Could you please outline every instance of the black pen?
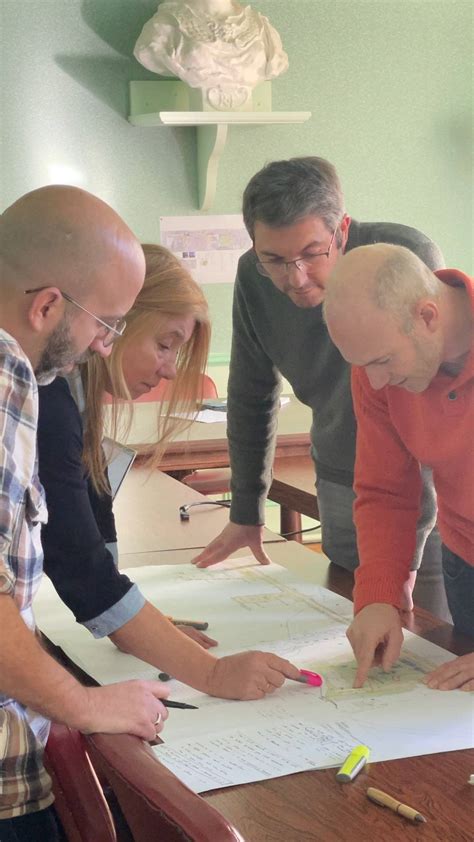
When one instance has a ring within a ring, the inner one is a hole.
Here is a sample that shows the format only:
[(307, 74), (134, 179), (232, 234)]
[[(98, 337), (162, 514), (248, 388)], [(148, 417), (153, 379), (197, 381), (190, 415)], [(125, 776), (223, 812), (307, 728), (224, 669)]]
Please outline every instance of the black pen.
[(198, 707), (193, 705), (177, 701), (166, 699), (160, 699), (163, 705), (168, 708), (185, 709), (198, 709)]

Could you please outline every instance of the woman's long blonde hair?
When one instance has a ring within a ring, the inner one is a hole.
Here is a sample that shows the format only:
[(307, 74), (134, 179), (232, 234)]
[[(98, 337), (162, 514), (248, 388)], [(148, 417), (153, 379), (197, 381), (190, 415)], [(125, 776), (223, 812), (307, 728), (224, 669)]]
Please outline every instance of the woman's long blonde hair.
[(84, 462), (94, 487), (100, 494), (109, 492), (105, 471), (105, 462), (101, 444), (104, 433), (104, 395), (107, 390), (114, 396), (107, 433), (113, 438), (124, 439), (130, 429), (133, 417), (133, 403), (123, 375), (122, 364), (123, 353), (129, 344), (151, 333), (156, 335), (165, 330), (167, 319), (192, 315), (195, 320), (195, 327), (191, 337), (179, 350), (176, 365), (176, 378), (171, 382), (169, 399), (165, 405), (158, 407), (156, 443), (142, 448), (139, 452), (147, 457), (146, 463), (152, 468), (157, 466), (170, 439), (175, 433), (189, 426), (191, 421), (173, 417), (178, 405), (180, 412), (189, 415), (202, 400), (203, 378), (207, 361), (211, 333), (207, 302), (201, 289), (174, 255), (161, 245), (145, 244), (143, 248), (146, 260), (146, 273), (144, 285), (126, 319), (127, 325), (123, 336), (114, 343), (111, 355), (105, 359), (96, 354), (82, 367), (81, 373), (85, 394)]

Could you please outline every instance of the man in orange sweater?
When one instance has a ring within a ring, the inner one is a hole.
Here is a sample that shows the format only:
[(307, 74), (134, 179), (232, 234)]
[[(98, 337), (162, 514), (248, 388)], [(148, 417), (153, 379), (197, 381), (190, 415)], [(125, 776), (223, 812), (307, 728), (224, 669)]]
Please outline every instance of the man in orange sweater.
[[(324, 313), (330, 336), (346, 360), (352, 364), (352, 388), (358, 428), (354, 488), (357, 496), (354, 512), (360, 561), (354, 593), (355, 617), (347, 633), (358, 664), (355, 687), (362, 686), (375, 659), (387, 671), (398, 658), (403, 640), (400, 613), (403, 608), (403, 584), (408, 580), (415, 543), (421, 490), (420, 463), (431, 466), (438, 499), (438, 524), (443, 543), (443, 569), (447, 598), (456, 629), (474, 637), (474, 281), (459, 270), (430, 271), (411, 251), (399, 246), (379, 244), (354, 249), (340, 259), (327, 285)], [(426, 676), (426, 683), (432, 688), (474, 690), (474, 652), (449, 662)]]

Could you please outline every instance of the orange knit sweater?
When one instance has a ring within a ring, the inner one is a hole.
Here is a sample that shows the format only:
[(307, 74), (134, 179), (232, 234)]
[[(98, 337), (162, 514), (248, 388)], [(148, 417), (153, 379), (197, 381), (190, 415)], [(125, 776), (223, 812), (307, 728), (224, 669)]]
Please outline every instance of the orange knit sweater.
[[(373, 602), (389, 603), (399, 607), (403, 584), (407, 580), (415, 546), (421, 487), (419, 463), (431, 467), (438, 500), (438, 524), (443, 543), (469, 564), (474, 565), (474, 346), (460, 374), (455, 378), (439, 373), (424, 392), (417, 394), (389, 386), (377, 391), (373, 390), (363, 369), (354, 367), (352, 371), (352, 390), (358, 427), (354, 486), (357, 497), (354, 507), (360, 565), (356, 572), (356, 584), (354, 592), (355, 613)], [(474, 280), (457, 270), (441, 270), (435, 273), (443, 282), (466, 286), (474, 313)]]

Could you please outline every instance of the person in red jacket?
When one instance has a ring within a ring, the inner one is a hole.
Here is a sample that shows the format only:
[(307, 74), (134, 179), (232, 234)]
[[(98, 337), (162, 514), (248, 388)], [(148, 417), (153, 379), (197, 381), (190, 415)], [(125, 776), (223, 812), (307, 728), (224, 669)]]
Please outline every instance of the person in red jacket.
[[(409, 577), (421, 492), (420, 463), (431, 466), (438, 499), (438, 524), (443, 543), (443, 574), (448, 601), (456, 630), (474, 636), (474, 281), (459, 270), (430, 271), (411, 251), (399, 246), (379, 244), (354, 249), (340, 259), (327, 285), (324, 313), (330, 336), (344, 358), (352, 364), (352, 390), (357, 422), (354, 517), (360, 560), (354, 592), (355, 617), (347, 633), (358, 664), (355, 687), (362, 686), (375, 659), (388, 671), (399, 656), (403, 639), (400, 612), (403, 608), (403, 586)], [(424, 678), (431, 688), (474, 690), (474, 652), (444, 664)]]

